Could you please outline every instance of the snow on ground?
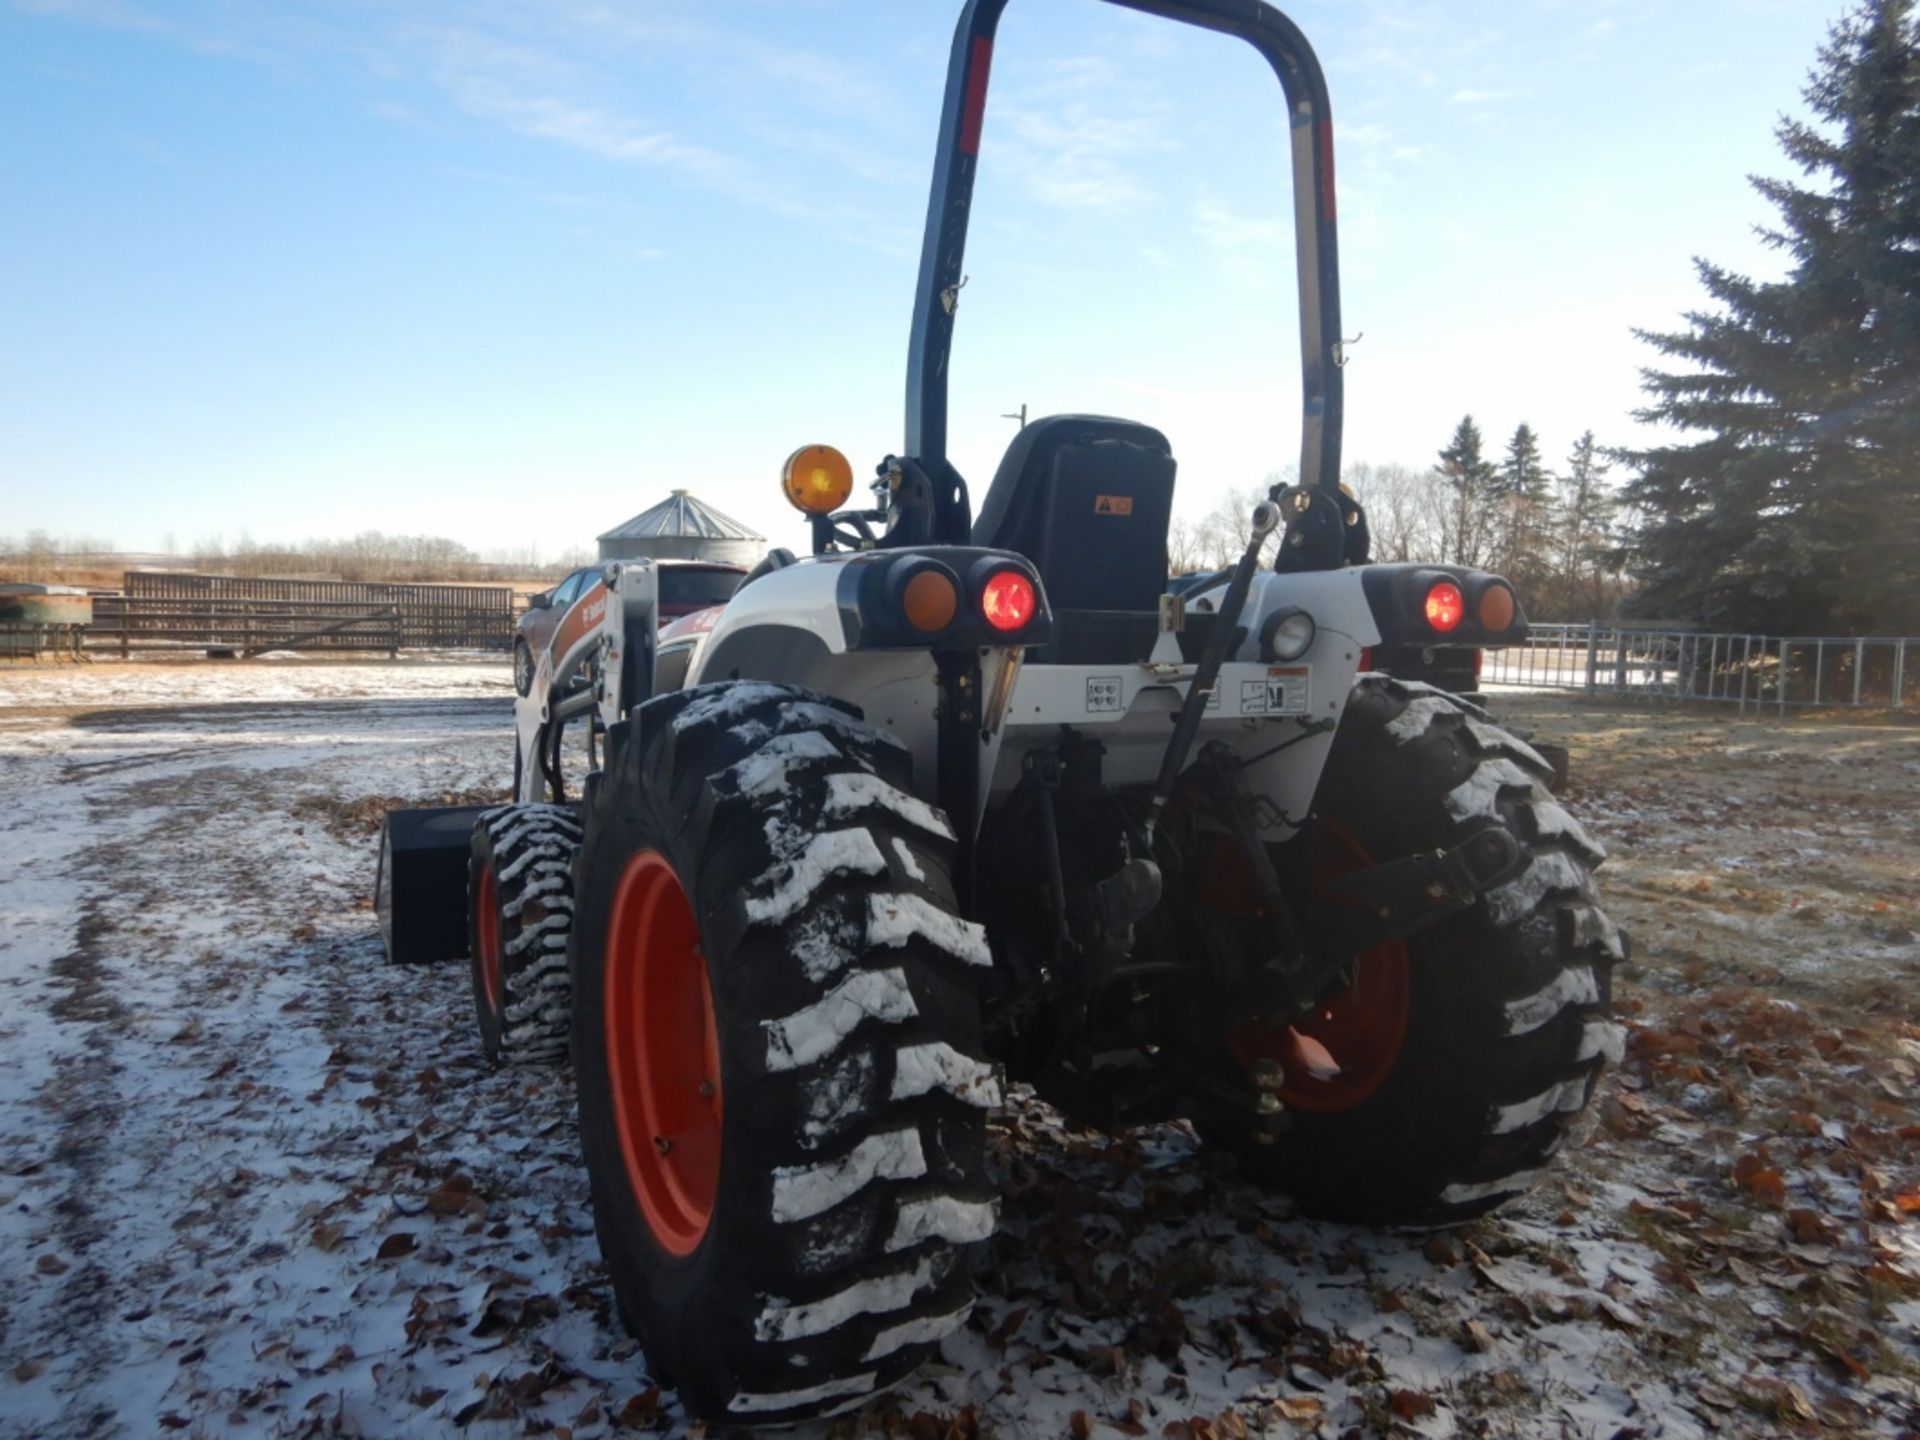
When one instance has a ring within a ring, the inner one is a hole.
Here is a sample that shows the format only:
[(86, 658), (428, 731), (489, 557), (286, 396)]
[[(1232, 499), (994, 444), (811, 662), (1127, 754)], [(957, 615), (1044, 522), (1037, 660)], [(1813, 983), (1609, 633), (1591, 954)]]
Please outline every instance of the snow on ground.
[[(0, 826), (11, 862), (0, 886), (0, 1435), (497, 1435), (688, 1429), (616, 1322), (594, 1242), (566, 1071), (492, 1070), (478, 1058), (464, 968), (386, 966), (368, 907), (379, 805), (487, 797), (500, 784), (510, 725), (505, 666), (286, 663), (0, 670)], [(1448, 1235), (1384, 1235), (1301, 1220), (1172, 1125), (1108, 1140), (1017, 1094), (992, 1122), (1004, 1218), (986, 1256), (979, 1311), (917, 1382), (838, 1430), (940, 1436), (1546, 1435), (1893, 1434), (1920, 1424), (1920, 1221), (1920, 1145), (1914, 936), (1920, 732), (1688, 730), (1667, 720), (1541, 711), (1535, 729), (1573, 742), (1581, 812), (1616, 855), (1618, 905), (1640, 952), (1622, 994), (1632, 1022), (1628, 1060), (1600, 1106), (1596, 1137), (1524, 1204)]]
[(425, 699), (451, 696), (512, 695), (511, 674), (501, 658), (459, 653), (428, 659), (346, 662), (267, 656), (251, 661), (183, 661), (173, 657), (52, 665), (12, 665), (0, 668), (0, 714), (8, 707), (90, 707), (310, 700)]

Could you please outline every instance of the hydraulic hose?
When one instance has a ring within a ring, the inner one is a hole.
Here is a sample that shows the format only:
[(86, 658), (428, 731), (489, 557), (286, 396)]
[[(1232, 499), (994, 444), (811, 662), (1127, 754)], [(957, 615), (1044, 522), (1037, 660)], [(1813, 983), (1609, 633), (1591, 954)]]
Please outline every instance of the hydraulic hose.
[(1276, 485), (1266, 500), (1254, 507), (1250, 539), (1235, 568), (1181, 708), (1149, 804), (1144, 830), (1150, 842), (1173, 787), (1185, 766), (1205, 710), (1207, 694), (1211, 691), (1228, 654), (1237, 648), (1245, 634), (1238, 622), (1245, 606), (1263, 546), (1280, 522), (1279, 489)]

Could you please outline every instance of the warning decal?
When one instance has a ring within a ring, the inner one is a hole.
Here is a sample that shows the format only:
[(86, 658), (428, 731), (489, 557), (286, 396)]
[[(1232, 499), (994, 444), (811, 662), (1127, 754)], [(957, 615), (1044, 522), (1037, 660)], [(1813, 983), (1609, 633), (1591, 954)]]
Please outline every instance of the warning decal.
[(1095, 513), (1101, 515), (1110, 515), (1123, 517), (1131, 516), (1133, 509), (1133, 497), (1122, 495), (1096, 495), (1095, 500)]
[(1242, 681), (1241, 708), (1243, 714), (1298, 715), (1307, 713), (1310, 707), (1310, 666), (1276, 666), (1269, 668), (1266, 679)]

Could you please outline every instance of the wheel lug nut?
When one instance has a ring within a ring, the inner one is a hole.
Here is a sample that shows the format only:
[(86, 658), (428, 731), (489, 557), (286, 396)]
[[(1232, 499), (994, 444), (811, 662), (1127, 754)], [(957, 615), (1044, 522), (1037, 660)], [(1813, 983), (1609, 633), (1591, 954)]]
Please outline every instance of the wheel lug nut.
[(654, 1143), (658, 1151), (663, 1155), (670, 1153), (673, 1147), (671, 1140), (665, 1137), (655, 1136)]

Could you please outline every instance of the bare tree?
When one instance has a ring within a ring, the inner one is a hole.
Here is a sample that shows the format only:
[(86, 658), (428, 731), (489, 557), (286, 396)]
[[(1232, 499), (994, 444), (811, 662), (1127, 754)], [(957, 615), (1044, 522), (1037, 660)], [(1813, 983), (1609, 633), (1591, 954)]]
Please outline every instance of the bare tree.
[(1346, 467), (1345, 483), (1366, 512), (1372, 543), (1372, 557), (1379, 562), (1439, 561), (1446, 553), (1449, 490), (1444, 477), (1434, 470), (1417, 471), (1402, 464), (1375, 465), (1359, 461)]

